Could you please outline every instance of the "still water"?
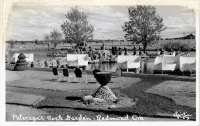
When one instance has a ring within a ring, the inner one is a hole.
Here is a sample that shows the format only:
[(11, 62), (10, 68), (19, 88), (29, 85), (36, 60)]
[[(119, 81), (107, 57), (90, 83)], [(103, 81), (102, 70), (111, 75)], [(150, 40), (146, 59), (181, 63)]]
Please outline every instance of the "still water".
[[(101, 63), (97, 64), (89, 64), (86, 68), (87, 70), (91, 70), (98, 69), (102, 71), (115, 71), (117, 68), (117, 63)], [(153, 67), (154, 59), (156, 58), (143, 58), (145, 59), (141, 59), (141, 65), (142, 73), (151, 74), (153, 74)]]
[[(9, 61), (14, 54), (15, 53), (34, 53), (34, 60), (35, 62), (39, 60), (40, 61), (46, 60), (49, 61), (50, 59), (53, 60), (57, 57), (47, 57), (46, 55), (48, 51), (23, 51), (19, 52), (10, 52), (9, 51), (8, 56)], [(86, 70), (91, 70), (98, 69), (102, 71), (115, 71), (117, 68), (117, 63), (100, 63), (96, 64), (89, 64), (86, 68)], [(143, 58), (145, 59), (141, 59), (141, 65), (142, 73), (152, 74), (153, 72), (153, 65), (155, 58)]]

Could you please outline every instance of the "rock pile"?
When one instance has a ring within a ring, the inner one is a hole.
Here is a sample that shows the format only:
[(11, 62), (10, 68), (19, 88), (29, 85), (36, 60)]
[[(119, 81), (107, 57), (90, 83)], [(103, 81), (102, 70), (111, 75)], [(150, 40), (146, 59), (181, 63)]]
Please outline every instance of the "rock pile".
[(103, 86), (99, 87), (95, 93), (93, 95), (94, 98), (99, 98), (104, 100), (108, 102), (112, 102), (116, 101), (117, 98), (114, 93), (110, 90), (108, 86)]
[(107, 85), (110, 82), (111, 78), (111, 73), (109, 72), (101, 72), (97, 70), (94, 70), (93, 72), (94, 76), (101, 86), (91, 95), (87, 95), (82, 97), (82, 100), (85, 105), (92, 105), (92, 107), (97, 108), (110, 109), (118, 108), (123, 107), (127, 107), (136, 106), (136, 104), (137, 100), (134, 101), (133, 99), (126, 97), (122, 97), (120, 96), (116, 97), (116, 96), (110, 89)]

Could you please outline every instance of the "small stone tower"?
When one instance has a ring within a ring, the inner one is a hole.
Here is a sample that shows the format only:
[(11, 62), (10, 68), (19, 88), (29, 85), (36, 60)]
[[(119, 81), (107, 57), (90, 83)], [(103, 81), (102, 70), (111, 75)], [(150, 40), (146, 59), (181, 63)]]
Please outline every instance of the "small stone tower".
[(26, 57), (22, 52), (18, 57), (18, 59), (16, 63), (16, 66), (14, 68), (15, 71), (24, 71), (28, 69), (28, 64), (25, 59)]

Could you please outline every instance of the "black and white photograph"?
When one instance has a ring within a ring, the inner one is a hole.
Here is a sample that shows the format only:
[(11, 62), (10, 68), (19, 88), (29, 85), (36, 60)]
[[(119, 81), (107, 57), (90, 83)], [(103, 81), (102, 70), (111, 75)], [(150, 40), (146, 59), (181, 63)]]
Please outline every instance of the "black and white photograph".
[(131, 125), (138, 123), (153, 122), (172, 123), (194, 124), (199, 125), (199, 72), (199, 1), (193, 0), (191, 4), (196, 2), (197, 6), (192, 8), (191, 6), (182, 4), (171, 5), (160, 2), (162, 4), (144, 4), (140, 3), (120, 4), (81, 4), (77, 1), (70, 4), (66, 2), (57, 4), (51, 3), (51, 4), (24, 2), (14, 2), (10, 5), (10, 9), (5, 9), (7, 2), (2, 1), (2, 38), (3, 57), (1, 60), (3, 65), (2, 70), (4, 73), (5, 82), (1, 83), (4, 87), (2, 88), (5, 101), (0, 104), (5, 104), (5, 109), (2, 111), (4, 123), (13, 123), (34, 122), (38, 123), (47, 122), (61, 122), (67, 125), (68, 123), (89, 122), (120, 122), (120, 126), (127, 122)]

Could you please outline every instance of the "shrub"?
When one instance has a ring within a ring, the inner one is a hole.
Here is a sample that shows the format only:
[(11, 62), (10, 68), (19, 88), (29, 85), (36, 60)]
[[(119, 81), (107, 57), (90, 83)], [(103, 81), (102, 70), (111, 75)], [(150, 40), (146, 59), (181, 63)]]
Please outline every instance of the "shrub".
[(9, 62), (8, 61), (8, 54), (6, 52), (5, 59), (5, 63)]
[(172, 51), (170, 50), (172, 49), (176, 51), (180, 50), (181, 51), (187, 51), (191, 50), (189, 46), (187, 45), (189, 44), (184, 44), (180, 42), (166, 42), (168, 43), (161, 44), (161, 46), (164, 50), (168, 51)]
[(193, 47), (191, 50), (192, 51), (196, 51), (196, 48)]

